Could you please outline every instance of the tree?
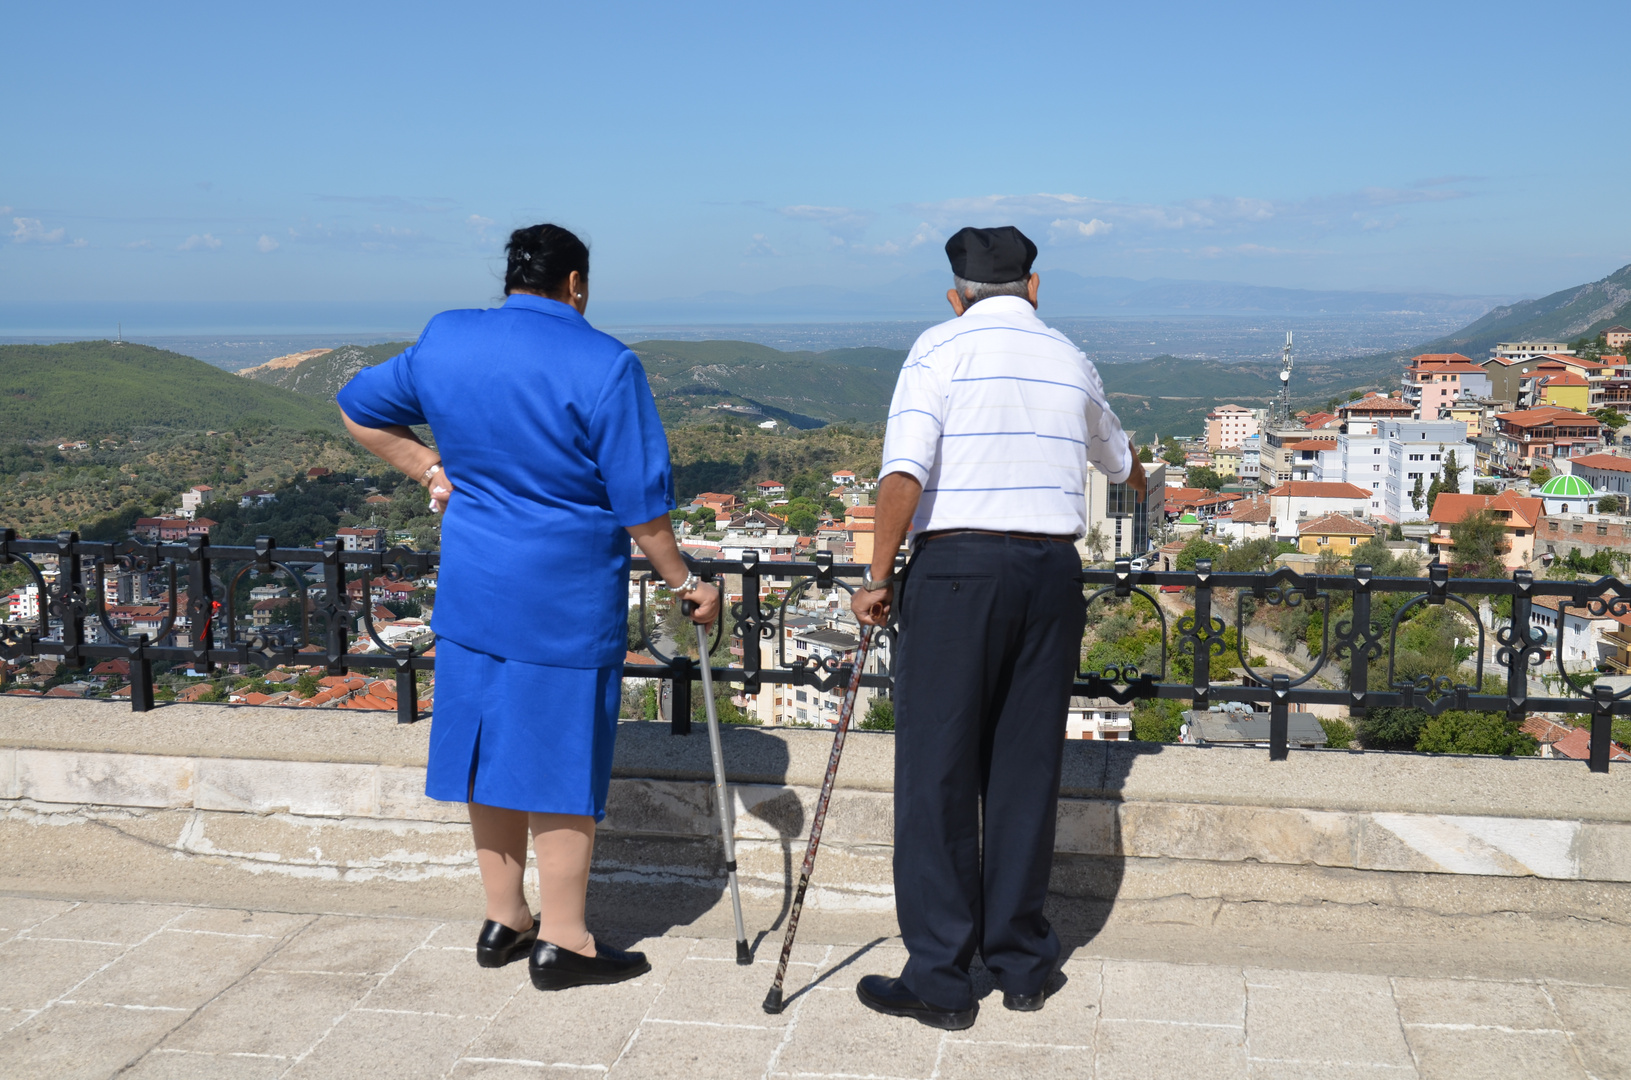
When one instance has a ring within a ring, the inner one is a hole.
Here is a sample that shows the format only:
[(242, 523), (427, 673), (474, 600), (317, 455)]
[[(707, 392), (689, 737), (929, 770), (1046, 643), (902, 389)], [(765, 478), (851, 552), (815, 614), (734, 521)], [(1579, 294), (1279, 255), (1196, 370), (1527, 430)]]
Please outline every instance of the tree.
[(1090, 561), (1096, 563), (1103, 560), (1107, 548), (1108, 542), (1101, 523), (1095, 523), (1084, 538)]
[(1389, 525), (1388, 535), (1388, 539), (1392, 541), (1403, 541), (1404, 537), (1402, 527), (1399, 523), (1393, 523)]
[(1175, 743), (1179, 740), (1184, 704), (1181, 700), (1157, 699), (1141, 699), (1135, 703), (1132, 717), (1133, 739), (1148, 742)]
[(1531, 471), (1529, 477), (1531, 484), (1536, 486), (1542, 485), (1552, 478), (1552, 474), (1550, 469), (1543, 465), (1537, 465)]
[(1610, 495), (1604, 497), (1598, 501), (1597, 509), (1600, 514), (1619, 514), (1624, 508), (1624, 501), (1618, 496)]
[(879, 696), (873, 699), (868, 708), (866, 715), (859, 726), (862, 730), (895, 731), (895, 717), (892, 699)]
[(1451, 575), (1458, 577), (1484, 578), (1505, 576), (1504, 556), (1510, 548), (1505, 528), (1488, 510), (1479, 510), (1451, 526), (1450, 534), (1453, 546), (1451, 557)]
[(1521, 730), (1519, 723), (1511, 720), (1503, 713), (1449, 710), (1428, 719), (1421, 729), (1415, 749), (1422, 752), (1524, 756), (1533, 756), (1538, 745), (1535, 739)]
[(1188, 486), (1207, 490), (1213, 492), (1219, 491), (1225, 482), (1224, 477), (1208, 466), (1202, 466), (1188, 470), (1187, 477)]
[(1442, 479), (1441, 490), (1456, 493), (1460, 492), (1462, 466), (1458, 462), (1453, 448), (1444, 456), (1442, 470)]
[(1355, 736), (1360, 746), (1368, 750), (1413, 750), (1429, 718), (1425, 712), (1416, 709), (1396, 708), (1371, 708), (1356, 724)]
[(1590, 414), (1606, 427), (1616, 431), (1631, 421), (1625, 416), (1612, 407), (1604, 407), (1591, 411)]
[(1224, 548), (1220, 545), (1207, 541), (1198, 535), (1190, 540), (1178, 554), (1174, 563), (1175, 569), (1181, 571), (1194, 571), (1197, 560), (1204, 559), (1217, 560), (1224, 554)]
[(1438, 496), (1444, 489), (1437, 474), (1435, 474), (1429, 486), (1424, 499), (1428, 512), (1431, 513)]
[(1153, 463), (1154, 459), (1154, 452), (1151, 447), (1143, 446), (1138, 448), (1138, 460), (1142, 463)]
[(316, 694), (320, 688), (319, 676), (315, 672), (308, 671), (301, 674), (296, 680), (294, 688), (295, 694), (302, 698), (309, 698)]
[(1424, 498), (1422, 480), (1420, 474), (1417, 474), (1410, 496), (1414, 510), (1418, 511), (1422, 510)]
[(1474, 487), (1474, 494), (1489, 496), (1497, 495), (1499, 492), (1496, 484), (1492, 482), (1475, 482)]
[(1177, 440), (1169, 437), (1163, 444), (1162, 460), (1168, 464), (1176, 466), (1183, 465), (1186, 459), (1184, 450)]

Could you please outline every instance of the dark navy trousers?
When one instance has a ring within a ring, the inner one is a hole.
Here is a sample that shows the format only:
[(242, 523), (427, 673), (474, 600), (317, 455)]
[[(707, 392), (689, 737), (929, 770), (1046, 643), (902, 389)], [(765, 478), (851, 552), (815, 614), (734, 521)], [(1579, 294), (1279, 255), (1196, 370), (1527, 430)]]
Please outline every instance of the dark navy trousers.
[(897, 645), (894, 880), (899, 923), (910, 955), (901, 979), (919, 999), (942, 1008), (963, 1009), (973, 1004), (969, 965), (977, 950), (1006, 993), (1040, 992), (1058, 960), (1061, 944), (1042, 913), (1052, 861), (1066, 717), (1086, 620), (1079, 556), (1073, 544), (981, 534), (951, 534), (927, 539), (916, 552), (899, 600), (899, 640)]

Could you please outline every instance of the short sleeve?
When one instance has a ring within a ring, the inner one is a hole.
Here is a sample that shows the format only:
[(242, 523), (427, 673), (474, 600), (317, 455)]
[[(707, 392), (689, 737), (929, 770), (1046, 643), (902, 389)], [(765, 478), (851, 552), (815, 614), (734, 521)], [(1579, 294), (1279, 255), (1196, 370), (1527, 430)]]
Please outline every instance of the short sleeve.
[(627, 527), (650, 521), (674, 508), (671, 466), (667, 439), (642, 367), (632, 351), (625, 351), (618, 359), (613, 372), (602, 391), (589, 424), (589, 451), (605, 483), (612, 512), (620, 525)]
[(919, 355), (919, 347), (915, 346), (899, 374), (887, 421), (880, 478), (892, 472), (906, 473), (922, 484), (926, 482), (934, 464), (945, 422), (946, 397), (945, 388), (933, 367)]
[(1088, 375), (1087, 428), (1089, 437), (1088, 456), (1090, 463), (1096, 467), (1113, 483), (1124, 483), (1131, 474), (1134, 459), (1129, 444), (1129, 440), (1118, 417), (1108, 404), (1101, 380), (1094, 366), (1085, 360)]
[(427, 423), (414, 382), (412, 361), (418, 344), (382, 364), (360, 370), (337, 395), (338, 403), (346, 416), (361, 426), (375, 428), (396, 425), (410, 426)]

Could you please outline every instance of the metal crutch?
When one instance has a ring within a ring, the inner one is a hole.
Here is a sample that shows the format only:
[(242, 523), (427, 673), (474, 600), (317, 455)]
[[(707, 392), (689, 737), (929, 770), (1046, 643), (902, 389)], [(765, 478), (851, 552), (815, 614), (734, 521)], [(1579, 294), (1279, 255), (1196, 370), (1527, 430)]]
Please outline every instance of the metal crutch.
[[(739, 965), (751, 965), (752, 954), (747, 942), (741, 906), (733, 835), (732, 806), (727, 784), (720, 729), (713, 689), (713, 681), (706, 629), (701, 623), (696, 623), (703, 696), (706, 704), (708, 734), (714, 772), (715, 788), (729, 887), (731, 895), (736, 935), (736, 960)], [(688, 616), (695, 610), (695, 602), (682, 600), (682, 613)]]

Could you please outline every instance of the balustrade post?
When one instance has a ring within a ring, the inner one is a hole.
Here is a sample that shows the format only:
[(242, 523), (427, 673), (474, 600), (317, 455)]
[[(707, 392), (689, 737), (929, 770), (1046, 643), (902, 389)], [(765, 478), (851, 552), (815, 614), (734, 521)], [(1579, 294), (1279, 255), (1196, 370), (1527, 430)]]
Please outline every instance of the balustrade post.
[[(349, 615), (344, 562), (339, 558), (344, 545), (338, 537), (330, 537), (318, 543), (323, 556), (325, 635), (325, 665), (328, 676), (344, 675), (347, 670), (343, 662), (349, 647)], [(368, 602), (366, 588), (364, 602)]]
[(1282, 674), (1276, 674), (1271, 677), (1271, 687), (1273, 695), (1270, 711), (1270, 761), (1280, 761), (1288, 759), (1289, 727), (1288, 706), (1289, 676)]
[(1192, 711), (1204, 711), (1210, 706), (1210, 658), (1212, 650), (1212, 610), (1213, 588), (1209, 581), (1212, 565), (1211, 559), (1197, 559), (1194, 566), (1198, 578), (1194, 614), (1195, 631), (1192, 664)]
[(146, 635), (142, 635), (130, 661), (130, 681), (132, 712), (146, 712), (154, 708), (154, 692), (152, 662), (145, 654)]
[(396, 659), (396, 669), (397, 723), (402, 724), (416, 723), (419, 718), (417, 703), (417, 684), (416, 675), (411, 663), (411, 655)]
[(1527, 674), (1531, 643), (1531, 622), (1533, 574), (1528, 569), (1514, 570), (1512, 577), (1517, 589), (1513, 597), (1509, 638), (1512, 643), (1508, 650), (1507, 696), (1508, 700), (1507, 717), (1512, 723), (1521, 725), (1527, 718)]
[(1589, 770), (1598, 773), (1608, 773), (1612, 744), (1612, 707), (1614, 692), (1611, 687), (1598, 683), (1593, 686), (1594, 693), (1589, 746)]
[[(757, 550), (749, 549), (743, 552), (742, 596), (740, 625), (744, 676), (743, 693), (750, 696), (761, 693), (760, 673), (762, 669), (761, 656), (761, 629), (762, 611), (760, 601), (761, 576), (757, 569), (759, 554)], [(720, 618), (725, 618), (723, 602)]]
[(671, 735), (690, 735), (691, 728), (693, 661), (687, 656), (681, 655), (676, 657), (673, 663), (674, 674), (671, 680), (671, 691), (670, 695), (671, 709), (670, 719), (671, 727)]
[(62, 663), (73, 668), (81, 667), (84, 661), (79, 650), (84, 643), (84, 589), (80, 557), (78, 553), (79, 537), (78, 532), (64, 531), (57, 535), (58, 580), (55, 598), (42, 597), (41, 602), (53, 608), (61, 621), (61, 638), (63, 645)]
[(194, 669), (206, 674), (214, 669), (211, 652), (216, 607), (211, 578), (211, 561), (209, 557), (209, 540), (207, 536), (189, 536), (187, 542), (189, 563), (187, 616), (189, 621), (189, 644), (194, 657)]
[(1368, 691), (1369, 646), (1372, 611), (1372, 597), (1371, 588), (1372, 566), (1362, 564), (1353, 568), (1356, 582), (1354, 587), (1349, 657), (1350, 716), (1362, 718), (1369, 712), (1364, 704)]

